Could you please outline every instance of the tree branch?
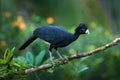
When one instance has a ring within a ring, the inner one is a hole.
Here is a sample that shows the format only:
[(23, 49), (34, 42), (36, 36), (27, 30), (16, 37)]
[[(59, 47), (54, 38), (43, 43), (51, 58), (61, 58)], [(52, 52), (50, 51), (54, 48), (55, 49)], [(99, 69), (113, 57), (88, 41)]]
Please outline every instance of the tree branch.
[[(69, 58), (68, 56), (68, 60), (63, 63), (62, 61), (57, 61), (56, 63), (58, 64), (54, 65), (55, 66), (57, 66), (62, 65), (68, 63), (68, 61), (69, 61), (80, 58), (92, 55), (97, 53), (101, 51), (103, 51), (113, 46), (118, 45), (118, 44), (120, 41), (120, 37), (113, 40), (113, 41), (107, 44), (96, 49), (89, 52), (83, 53), (81, 55), (81, 53), (73, 55), (72, 54)], [(52, 64), (46, 64), (36, 67), (28, 69), (25, 70), (25, 74), (26, 74), (36, 71), (41, 70), (45, 70), (49, 68), (51, 68), (54, 66)]]

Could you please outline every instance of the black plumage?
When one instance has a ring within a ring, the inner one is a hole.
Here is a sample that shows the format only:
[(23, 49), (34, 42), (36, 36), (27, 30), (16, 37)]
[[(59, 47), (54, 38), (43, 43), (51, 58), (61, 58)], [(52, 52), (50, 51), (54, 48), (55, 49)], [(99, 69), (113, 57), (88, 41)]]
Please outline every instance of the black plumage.
[(52, 59), (52, 55), (51, 51), (52, 53), (52, 48), (54, 48), (57, 52), (57, 53), (62, 60), (63, 60), (62, 56), (60, 54), (57, 50), (58, 47), (64, 47), (68, 45), (74, 41), (78, 38), (80, 34), (84, 34), (89, 33), (88, 29), (86, 24), (81, 23), (75, 30), (75, 33), (73, 34), (69, 33), (64, 27), (58, 26), (45, 26), (38, 28), (35, 30), (34, 31), (32, 36), (18, 49), (20, 50), (24, 49), (37, 38), (39, 38), (49, 43), (50, 43), (50, 47), (49, 49), (50, 53), (49, 51), (50, 55), (50, 59), (52, 63), (54, 63)]

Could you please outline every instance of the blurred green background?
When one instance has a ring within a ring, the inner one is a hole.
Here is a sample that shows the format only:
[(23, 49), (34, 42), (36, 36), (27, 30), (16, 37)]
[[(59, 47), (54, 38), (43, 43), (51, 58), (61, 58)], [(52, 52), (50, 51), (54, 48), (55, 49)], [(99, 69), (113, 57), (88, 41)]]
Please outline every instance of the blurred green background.
[[(25, 55), (29, 50), (35, 57), (40, 52), (43, 50), (47, 51), (43, 61), (49, 58), (48, 50), (49, 46), (49, 45), (45, 44), (44, 41), (43, 41), (39, 39), (37, 40), (24, 50), (20, 52), (18, 49), (22, 43), (28, 39), (32, 34), (33, 30), (44, 25), (54, 25), (63, 26), (72, 33), (74, 33), (74, 29), (81, 23), (85, 23), (90, 27), (88, 27), (91, 33), (90, 35), (84, 35), (80, 36), (78, 40), (68, 46), (64, 48), (60, 48), (59, 50), (63, 55), (67, 55), (68, 56), (78, 52), (81, 53), (89, 51), (101, 46), (111, 41), (115, 38), (120, 36), (120, 8), (120, 4), (119, 6), (120, 0), (0, 0), (0, 57), (4, 57), (3, 56), (4, 53), (7, 48), (12, 49), (10, 48), (16, 47), (15, 54), (15, 56), (25, 56)], [(40, 71), (36, 72), (33, 74), (29, 74), (26, 79), (31, 80), (85, 80), (120, 80), (120, 52), (119, 45), (114, 47), (95, 55), (85, 58), (75, 60), (63, 66), (58, 67), (56, 68), (52, 71)], [(57, 58), (56, 54), (53, 55)]]

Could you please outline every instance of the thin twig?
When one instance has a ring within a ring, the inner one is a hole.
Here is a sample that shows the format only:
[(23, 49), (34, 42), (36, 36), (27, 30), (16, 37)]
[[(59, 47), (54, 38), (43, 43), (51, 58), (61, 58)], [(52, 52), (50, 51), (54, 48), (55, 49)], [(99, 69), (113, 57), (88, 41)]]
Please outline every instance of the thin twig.
[[(118, 45), (119, 41), (120, 43), (120, 38), (116, 38), (116, 39), (109, 43), (103, 46), (89, 52), (83, 53), (81, 55), (81, 53), (73, 55), (72, 54), (69, 58), (68, 56), (68, 60), (63, 63), (62, 61), (56, 62), (58, 64), (54, 65), (55, 66), (57, 66), (62, 65), (68, 63), (68, 61), (69, 61), (80, 58), (92, 55), (97, 53), (101, 51), (103, 51), (113, 46)], [(25, 74), (26, 74), (40, 70), (45, 70), (49, 68), (51, 68), (54, 66), (52, 64), (45, 64), (37, 67), (31, 68), (25, 70)]]

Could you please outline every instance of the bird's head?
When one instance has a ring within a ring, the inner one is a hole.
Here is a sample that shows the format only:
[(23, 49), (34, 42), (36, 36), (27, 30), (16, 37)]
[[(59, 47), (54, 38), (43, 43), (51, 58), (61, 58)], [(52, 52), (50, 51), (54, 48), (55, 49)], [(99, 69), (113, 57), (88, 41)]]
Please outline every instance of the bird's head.
[(89, 31), (86, 24), (82, 23), (75, 29), (75, 34), (89, 34)]

